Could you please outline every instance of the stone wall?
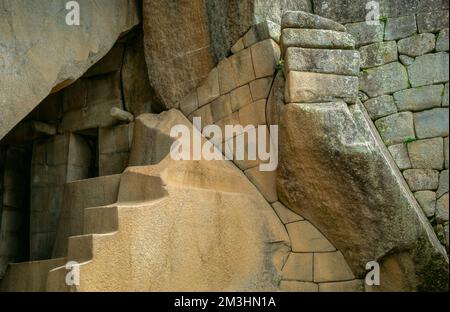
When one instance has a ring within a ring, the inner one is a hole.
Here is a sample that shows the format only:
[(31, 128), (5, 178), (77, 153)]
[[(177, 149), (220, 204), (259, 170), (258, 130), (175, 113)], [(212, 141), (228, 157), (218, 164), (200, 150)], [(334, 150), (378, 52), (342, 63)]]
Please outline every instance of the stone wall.
[(449, 102), (448, 98), (449, 82), (449, 54), (448, 10), (442, 10), (431, 13), (421, 13), (383, 19), (378, 26), (369, 25), (365, 22), (352, 23), (344, 25), (354, 37), (361, 56), (360, 98), (394, 159), (424, 212), (432, 224), (442, 244), (448, 249), (448, 169)]
[[(267, 140), (271, 134), (268, 126), (275, 123), (271, 122), (268, 103), (273, 101), (277, 89), (284, 86), (280, 64), (281, 55), (280, 42), (280, 26), (270, 21), (265, 21), (254, 26), (231, 47), (232, 55), (222, 60), (209, 74), (207, 80), (180, 102), (180, 109), (192, 121), (194, 117), (202, 117), (201, 131), (207, 125), (218, 125), (225, 134), (224, 126), (265, 126)], [(363, 281), (356, 278), (342, 254), (311, 222), (289, 209), (279, 201), (276, 185), (277, 171), (261, 171), (259, 165), (264, 162), (258, 156), (253, 160), (249, 160), (246, 152), (244, 161), (236, 159), (235, 143), (241, 138), (245, 143), (246, 151), (251, 148), (259, 149), (258, 145), (249, 131), (236, 133), (232, 139), (217, 141), (213, 136), (209, 139), (239, 168), (256, 187), (272, 207), (286, 228), (292, 245), (287, 259), (282, 259), (282, 278), (279, 286), (282, 291), (364, 291)]]
[(0, 276), (3, 276), (8, 264), (15, 261), (22, 261), (28, 258), (26, 244), (28, 237), (27, 225), (29, 200), (29, 169), (30, 164), (29, 153), (26, 147), (14, 146), (5, 147), (0, 145), (0, 198), (2, 199), (0, 203)]

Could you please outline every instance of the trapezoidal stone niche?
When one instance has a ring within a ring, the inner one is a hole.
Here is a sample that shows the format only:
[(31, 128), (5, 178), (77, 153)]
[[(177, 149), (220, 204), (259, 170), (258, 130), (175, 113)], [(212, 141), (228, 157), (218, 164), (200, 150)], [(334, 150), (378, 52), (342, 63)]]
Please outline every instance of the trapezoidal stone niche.
[[(283, 26), (295, 27), (282, 29), (282, 41), (285, 51), (287, 82), (285, 88), (285, 106), (281, 109), (280, 124), (280, 165), (277, 181), (279, 195), (282, 202), (295, 211), (300, 213), (323, 231), (343, 253), (353, 270), (361, 277), (365, 274), (366, 263), (377, 260), (380, 264), (382, 285), (368, 290), (412, 291), (417, 290), (448, 290), (448, 257), (386, 148), (367, 113), (357, 98), (358, 92), (359, 52), (348, 53), (355, 45), (355, 41), (344, 32), (345, 28), (333, 26), (326, 20), (314, 23), (316, 29), (311, 29), (311, 23), (293, 23), (292, 20), (305, 21), (302, 17), (309, 14), (299, 12), (285, 14)], [(329, 62), (324, 61), (323, 55), (328, 55)]]

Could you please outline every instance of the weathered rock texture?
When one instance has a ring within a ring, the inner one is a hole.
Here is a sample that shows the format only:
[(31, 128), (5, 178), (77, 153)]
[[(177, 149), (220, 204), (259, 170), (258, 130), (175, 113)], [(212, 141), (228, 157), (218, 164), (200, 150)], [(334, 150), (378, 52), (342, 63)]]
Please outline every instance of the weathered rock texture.
[(105, 0), (94, 2), (83, 0), (78, 1), (81, 7), (80, 26), (68, 26), (65, 22), (67, 12), (65, 8), (66, 1), (42, 1), (36, 2), (3, 0), (1, 4), (0, 23), (1, 42), (0, 49), (0, 139), (34, 108), (52, 91), (58, 90), (68, 85), (77, 79), (108, 52), (121, 34), (127, 31), (139, 22), (135, 0)]
[(289, 10), (300, 10), (307, 11), (311, 9), (308, 1), (278, 0), (233, 0), (229, 1), (215, 0), (144, 0), (143, 6), (146, 60), (148, 65), (150, 83), (167, 108), (178, 107), (180, 100), (205, 79), (212, 68), (216, 66), (218, 62), (228, 55), (231, 48), (249, 28), (255, 24), (268, 20), (280, 24), (282, 12)]
[[(350, 107), (343, 101), (332, 101), (340, 87), (346, 91), (339, 97), (349, 102), (347, 94), (354, 94), (358, 89), (357, 85), (350, 85), (330, 72), (314, 84), (327, 81), (319, 94), (310, 91), (311, 80), (306, 80), (306, 73), (296, 71), (290, 65), (289, 77), (296, 77), (297, 83), (286, 83), (286, 104), (281, 112), (280, 125), (280, 165), (277, 182), (280, 201), (319, 227), (342, 252), (345, 258), (358, 277), (364, 277), (366, 263), (376, 260), (380, 263), (382, 284), (375, 290), (448, 290), (448, 257), (403, 179), (366, 112), (364, 106), (359, 103)], [(395, 144), (399, 140), (391, 128), (398, 123), (399, 118), (392, 118), (383, 126)], [(390, 93), (389, 87), (385, 87), (380, 74), (380, 91), (374, 89), (374, 93)], [(400, 119), (400, 124), (412, 124), (413, 116), (409, 113)], [(324, 67), (321, 63), (315, 62), (316, 68), (307, 68), (312, 72)], [(346, 61), (339, 64), (351, 64), (352, 55), (347, 55)], [(290, 96), (305, 93), (310, 98)], [(414, 134), (414, 128), (404, 128)]]

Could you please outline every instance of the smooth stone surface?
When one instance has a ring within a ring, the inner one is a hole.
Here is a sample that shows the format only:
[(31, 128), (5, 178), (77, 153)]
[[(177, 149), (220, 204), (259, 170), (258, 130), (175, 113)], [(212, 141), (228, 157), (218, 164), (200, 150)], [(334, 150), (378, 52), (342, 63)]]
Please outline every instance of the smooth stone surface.
[(406, 144), (402, 143), (403, 144), (398, 144), (389, 146), (388, 149), (390, 153), (400, 170), (403, 170), (412, 168), (412, 165), (409, 157), (408, 150)]
[(353, 49), (355, 46), (355, 42), (353, 38), (350, 34), (331, 30), (303, 29), (286, 28), (282, 30), (282, 51), (289, 47), (317, 48), (322, 49)]
[(449, 27), (449, 12), (447, 7), (447, 10), (444, 10), (427, 13), (417, 14), (417, 21), (418, 29), (420, 33), (436, 32), (440, 30), (445, 29)]
[(437, 200), (436, 207), (436, 222), (439, 224), (450, 221), (449, 220), (449, 193), (447, 193), (441, 197)]
[(449, 29), (444, 29), (440, 31), (437, 37), (436, 46), (436, 51), (440, 52), (443, 51), (449, 51)]
[(444, 163), (443, 138), (434, 138), (432, 139), (418, 140), (407, 144), (408, 148), (408, 152), (413, 168), (418, 169), (433, 169), (442, 170), (444, 167)]
[(398, 49), (399, 53), (412, 57), (416, 57), (430, 52), (434, 50), (436, 45), (436, 39), (434, 34), (426, 33), (424, 34), (420, 34), (412, 36), (408, 38), (403, 39), (398, 42)]
[(282, 28), (295, 28), (314, 29), (318, 29), (331, 30), (345, 32), (346, 28), (342, 25), (332, 20), (313, 14), (307, 12), (299, 11), (288, 11), (283, 15), (281, 25)]
[(358, 47), (372, 43), (379, 42), (383, 42), (384, 30), (384, 25), (382, 22), (378, 25), (368, 25), (365, 21), (360, 23), (353, 23), (345, 25), (349, 34), (351, 34), (354, 38), (356, 43), (356, 47)]
[(422, 209), (425, 215), (429, 218), (433, 217), (435, 213), (436, 209), (436, 193), (431, 191), (419, 191), (414, 193), (414, 195)]
[(449, 171), (448, 169), (446, 170), (441, 171), (439, 178), (439, 187), (436, 193), (437, 198), (439, 198), (446, 193), (450, 192), (449, 191)]

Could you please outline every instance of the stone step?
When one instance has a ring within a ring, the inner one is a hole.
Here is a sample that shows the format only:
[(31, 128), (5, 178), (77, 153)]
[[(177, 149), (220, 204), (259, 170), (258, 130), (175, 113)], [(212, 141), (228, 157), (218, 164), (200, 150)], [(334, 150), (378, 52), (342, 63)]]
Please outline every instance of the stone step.
[(46, 290), (47, 279), (49, 270), (57, 267), (64, 266), (66, 262), (66, 258), (59, 258), (55, 259), (10, 264), (6, 274), (0, 282), (0, 291), (5, 292), (41, 292)]
[(86, 208), (84, 216), (84, 234), (102, 234), (109, 233), (117, 231), (119, 226), (118, 215), (118, 208), (115, 206), (111, 206), (107, 207), (102, 207)]
[(68, 253), (67, 257), (68, 261), (75, 261), (79, 263), (86, 262), (92, 259), (93, 255), (93, 235), (81, 235), (79, 236), (75, 236), (69, 237), (68, 242)]

